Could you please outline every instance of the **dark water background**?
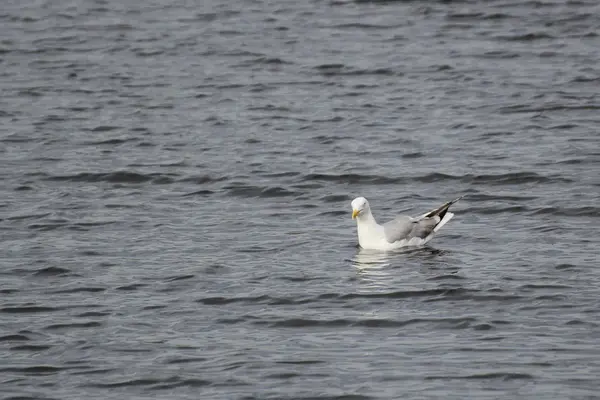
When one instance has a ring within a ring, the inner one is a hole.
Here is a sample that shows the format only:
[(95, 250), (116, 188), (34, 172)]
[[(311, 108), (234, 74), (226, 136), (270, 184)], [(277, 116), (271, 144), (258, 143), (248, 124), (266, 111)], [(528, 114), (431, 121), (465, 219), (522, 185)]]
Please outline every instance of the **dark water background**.
[[(592, 399), (600, 394), (600, 138), (600, 3), (593, 1), (204, 1), (10, 1), (0, 5), (0, 394), (3, 399), (512, 399)], [(468, 195), (452, 209), (457, 215), (426, 248), (393, 255), (358, 251), (349, 202), (356, 194), (369, 197), (376, 217), (383, 222), (401, 212), (420, 213), (462, 193)]]

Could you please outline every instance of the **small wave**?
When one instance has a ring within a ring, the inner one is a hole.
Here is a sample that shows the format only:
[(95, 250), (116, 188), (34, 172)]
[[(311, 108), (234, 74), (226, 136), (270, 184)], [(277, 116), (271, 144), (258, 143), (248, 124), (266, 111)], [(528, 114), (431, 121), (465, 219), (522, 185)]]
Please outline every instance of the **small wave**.
[(49, 325), (44, 328), (47, 330), (52, 330), (71, 329), (94, 328), (102, 326), (102, 323), (95, 321), (91, 321), (89, 322), (78, 323), (62, 324), (55, 324)]
[(537, 114), (546, 112), (559, 111), (568, 111), (589, 110), (591, 111), (600, 109), (600, 105), (594, 105), (590, 104), (586, 105), (578, 105), (574, 106), (570, 105), (564, 105), (550, 104), (545, 106), (539, 107), (532, 107), (529, 105), (523, 105), (517, 105), (502, 107), (497, 112), (505, 114), (520, 113), (535, 113)]
[(46, 217), (50, 215), (50, 213), (44, 213), (42, 214), (30, 214), (26, 215), (10, 216), (5, 219), (9, 221), (14, 220), (18, 220), (37, 219)]
[(267, 325), (271, 327), (296, 328), (315, 327), (328, 327), (332, 328), (341, 327), (357, 327), (380, 328), (401, 328), (409, 325), (422, 324), (429, 324), (433, 323), (443, 325), (447, 327), (466, 327), (475, 319), (471, 318), (452, 318), (430, 319), (420, 319), (418, 318), (406, 320), (380, 319), (344, 319), (321, 320), (302, 318), (291, 318), (287, 319), (274, 321), (256, 321), (252, 323), (255, 325)]
[(397, 184), (402, 182), (405, 178), (389, 178), (381, 176), (373, 175), (347, 174), (333, 175), (335, 174), (324, 174), (312, 173), (306, 175), (301, 179), (304, 181), (320, 181), (341, 183), (360, 184), (376, 184), (380, 185), (389, 184)]
[(297, 193), (281, 187), (276, 186), (272, 187), (264, 187), (242, 184), (232, 184), (224, 188), (229, 195), (236, 197), (257, 197), (262, 198), (281, 197), (296, 196), (299, 194)]
[(54, 181), (87, 182), (94, 183), (98, 182), (119, 183), (132, 183), (134, 184), (147, 182), (151, 181), (155, 183), (165, 184), (174, 182), (173, 175), (175, 174), (153, 173), (146, 174), (127, 171), (115, 171), (117, 172), (101, 173), (81, 173), (72, 175), (52, 176), (47, 176), (45, 180)]
[[(235, 303), (258, 304), (267, 304), (273, 306), (280, 305), (303, 304), (318, 302), (328, 299), (340, 299), (342, 295), (330, 293), (331, 294), (326, 294), (317, 296), (301, 297), (275, 297), (267, 295), (264, 295), (252, 297), (225, 297), (221, 296), (209, 297), (196, 300), (196, 302), (207, 305), (221, 305)], [(291, 281), (288, 277), (286, 280)]]
[(264, 56), (254, 59), (252, 62), (255, 64), (278, 65), (293, 65), (294, 63), (290, 61), (287, 61), (281, 58), (277, 57), (268, 57)]
[(30, 186), (26, 185), (22, 185), (15, 187), (14, 191), (27, 191), (34, 190), (34, 188)]
[(571, 82), (576, 83), (583, 83), (596, 82), (600, 81), (600, 77), (594, 76), (578, 76), (571, 80)]
[(220, 296), (203, 298), (203, 299), (196, 300), (196, 302), (207, 305), (221, 305), (239, 302), (246, 303), (254, 304), (259, 303), (264, 303), (269, 301), (273, 299), (272, 297), (265, 295), (260, 296), (252, 297), (224, 297)]
[(551, 126), (547, 129), (554, 130), (567, 130), (576, 128), (580, 126), (580, 125), (573, 123), (562, 123), (560, 124)]
[(381, 298), (398, 299), (418, 297), (433, 297), (439, 299), (450, 298), (454, 299), (461, 298), (467, 298), (472, 294), (480, 291), (476, 289), (456, 288), (440, 288), (438, 289), (433, 289), (410, 291), (399, 291), (383, 293), (354, 293), (342, 295), (341, 294), (340, 299), (369, 298)]
[(600, 207), (587, 206), (587, 207), (572, 208), (560, 207), (547, 207), (538, 209), (532, 212), (533, 215), (543, 215), (548, 214), (560, 216), (577, 216), (598, 217), (600, 214)]
[(99, 125), (89, 130), (92, 132), (107, 132), (119, 129), (122, 127), (115, 126), (103, 125)]
[(513, 173), (492, 175), (482, 175), (468, 176), (471, 183), (483, 184), (482, 183), (503, 185), (504, 184), (514, 184), (537, 183), (564, 183), (571, 182), (573, 180), (559, 176), (545, 176), (532, 172), (517, 172)]
[(315, 67), (315, 69), (320, 70), (340, 69), (344, 68), (345, 66), (345, 64), (340, 64), (342, 63), (336, 64), (337, 63), (332, 63), (330, 64), (322, 64)]
[(65, 223), (61, 222), (57, 222), (55, 223), (41, 223), (31, 224), (27, 226), (29, 230), (30, 229), (41, 231), (49, 231), (63, 227), (67, 226), (68, 225), (65, 221)]
[(486, 132), (479, 135), (479, 138), (484, 139), (494, 138), (500, 136), (514, 136), (516, 132), (512, 131), (489, 131), (491, 132)]
[(430, 278), (426, 279), (429, 281), (440, 281), (451, 280), (465, 280), (466, 278), (462, 276), (454, 274), (442, 274), (444, 275), (440, 275)]
[(372, 24), (360, 23), (356, 22), (358, 23), (349, 23), (334, 25), (330, 27), (332, 28), (343, 29), (349, 29), (353, 30), (358, 29), (368, 29), (366, 30), (375, 29), (394, 29), (397, 27), (395, 26), (380, 25)]
[(35, 277), (36, 276), (44, 277), (51, 276), (61, 276), (68, 275), (72, 274), (72, 271), (68, 269), (59, 267), (46, 267), (41, 269), (34, 272)]
[(359, 69), (349, 67), (344, 64), (323, 64), (315, 67), (315, 68), (321, 75), (326, 76), (356, 76), (377, 75), (388, 76), (401, 75), (401, 72), (388, 68)]
[(518, 35), (504, 36), (497, 36), (496, 39), (498, 40), (502, 40), (511, 42), (516, 41), (520, 41), (527, 42), (548, 39), (554, 39), (554, 37), (546, 33), (542, 32), (536, 33), (530, 33)]
[(29, 305), (27, 306), (22, 306), (6, 307), (0, 308), (0, 313), (12, 313), (10, 314), (19, 313), (35, 313), (52, 312), (61, 310), (62, 308), (49, 307), (45, 306), (37, 306)]
[(272, 178), (280, 178), (293, 177), (297, 176), (301, 174), (300, 172), (290, 171), (285, 171), (285, 172), (265, 173), (259, 174), (262, 176)]
[(204, 268), (203, 269), (203, 273), (213, 275), (224, 273), (229, 268), (219, 264), (211, 264), (213, 265), (209, 265)]
[(0, 142), (9, 143), (24, 143), (31, 142), (32, 140), (33, 139), (29, 136), (22, 135), (18, 134), (9, 134), (0, 139)]
[(459, 12), (455, 13), (451, 13), (446, 16), (446, 19), (451, 20), (462, 20), (460, 21), (469, 20), (477, 20), (484, 16), (484, 14), (480, 12)]
[(19, 341), (19, 342), (23, 341), (27, 341), (31, 340), (26, 336), (21, 334), (8, 334), (10, 335), (0, 336), (0, 342), (11, 341)]
[(493, 325), (485, 323), (481, 324), (479, 324), (472, 326), (473, 330), (481, 331), (485, 331), (494, 329), (495, 328)]
[[(109, 225), (115, 223), (115, 221), (106, 221), (88, 222), (70, 223), (61, 220), (61, 221), (50, 222), (46, 223), (39, 223), (31, 224), (27, 226), (28, 229), (32, 229), (40, 231), (48, 231), (57, 229), (65, 227), (70, 230), (83, 231), (87, 231), (90, 227), (99, 226)], [(80, 253), (86, 255), (99, 255), (98, 253), (92, 252)]]
[(425, 154), (421, 152), (412, 152), (408, 153), (402, 154), (402, 158), (409, 159), (413, 159), (420, 158), (425, 156)]
[(596, 163), (591, 160), (589, 160), (578, 158), (567, 158), (569, 159), (558, 160), (551, 162), (552, 161), (537, 163), (535, 164), (544, 166), (560, 164), (558, 165), (576, 165), (583, 164), (589, 162), (591, 163), (589, 164)]
[(183, 280), (193, 279), (196, 276), (192, 274), (188, 274), (186, 275), (179, 275), (168, 277), (164, 279), (167, 282), (171, 282)]
[(317, 135), (319, 136), (312, 137), (311, 140), (321, 144), (332, 144), (341, 141), (349, 139), (351, 137), (346, 136), (330, 135)]
[(116, 290), (127, 291), (131, 291), (148, 286), (147, 284), (137, 283), (133, 283), (135, 284), (126, 285), (117, 287)]
[(288, 364), (295, 365), (307, 365), (322, 364), (326, 362), (327, 361), (319, 360), (283, 360), (279, 361), (276, 361), (277, 364), (281, 364), (288, 365)]
[(106, 288), (96, 287), (78, 287), (80, 288), (75, 288), (60, 290), (54, 291), (50, 293), (61, 294), (82, 293), (97, 293), (102, 292), (106, 290)]
[(493, 51), (489, 51), (485, 52), (481, 55), (477, 56), (480, 58), (487, 59), (510, 59), (519, 58), (521, 55), (518, 53), (505, 50), (497, 50)]
[(133, 379), (111, 383), (95, 383), (90, 385), (91, 387), (102, 388), (117, 388), (131, 386), (145, 386), (157, 384), (165, 381), (156, 379), (155, 379)]
[(307, 282), (321, 279), (323, 279), (315, 276), (308, 276), (304, 275), (302, 276), (281, 276), (276, 279), (278, 279), (283, 281), (294, 282)]
[(108, 368), (95, 368), (97, 369), (92, 369), (81, 371), (76, 371), (70, 373), (73, 375), (89, 375), (102, 374), (106, 374), (114, 371), (114, 369)]
[(112, 138), (114, 139), (109, 139), (97, 141), (87, 142), (84, 144), (93, 146), (100, 145), (118, 145), (133, 141), (135, 141), (138, 139), (130, 138)]
[(88, 311), (90, 312), (85, 312), (75, 315), (78, 318), (85, 318), (102, 317), (106, 316), (111, 315), (111, 311)]
[(348, 213), (347, 211), (339, 210), (333, 210), (331, 211), (327, 211), (319, 213), (318, 216), (332, 216), (337, 217), (341, 216), (348, 215)]
[(153, 390), (163, 390), (172, 389), (178, 387), (199, 387), (211, 385), (212, 383), (211, 381), (199, 379), (189, 378), (190, 379), (185, 379), (174, 381), (176, 382), (159, 384), (152, 387)]
[(571, 180), (560, 176), (545, 176), (532, 172), (520, 172), (504, 174), (491, 175), (474, 175), (470, 174), (462, 175), (453, 175), (437, 172), (415, 177), (388, 177), (377, 175), (347, 174), (322, 174), (314, 173), (303, 176), (302, 181), (319, 181), (354, 184), (395, 185), (412, 181), (424, 183), (432, 183), (442, 181), (458, 181), (466, 183), (502, 185), (530, 183), (571, 182)]
[(579, 319), (572, 319), (574, 320), (570, 320), (564, 323), (564, 325), (570, 326), (571, 325), (582, 325), (591, 327), (595, 328), (599, 326), (599, 324), (591, 321), (586, 321)]
[[(98, 221), (78, 222), (74, 223), (71, 225), (83, 228), (88, 227), (102, 226), (111, 225), (116, 223), (119, 221), (110, 220), (107, 220), (103, 221)], [(89, 252), (85, 254), (88, 255), (98, 255), (98, 253), (93, 253), (95, 252), (89, 253)]]
[(467, 195), (470, 202), (474, 202), (481, 201), (481, 202), (488, 201), (529, 201), (538, 199), (537, 196), (513, 195), (497, 195), (481, 193), (475, 193)]
[(208, 196), (214, 194), (214, 191), (208, 190), (199, 190), (192, 192), (183, 194), (182, 196), (184, 197), (197, 196)]
[(11, 350), (24, 351), (31, 351), (35, 352), (44, 351), (52, 348), (54, 346), (48, 345), (41, 345), (27, 344), (25, 345), (20, 345), (14, 346), (10, 348)]
[[(312, 396), (306, 397), (301, 397), (295, 396), (294, 399), (297, 400), (375, 400), (379, 398), (357, 394), (342, 394), (338, 395), (320, 395), (317, 397)], [(251, 398), (250, 400), (258, 400), (261, 398)], [(320, 374), (315, 376), (321, 376)], [(376, 0), (381, 1), (383, 0)], [(384, 0), (389, 1), (391, 0)], [(358, 1), (364, 1), (360, 0)]]
[(576, 267), (575, 265), (566, 263), (567, 264), (560, 264), (555, 266), (554, 268), (558, 270), (572, 270), (577, 269), (577, 265)]
[(290, 108), (282, 106), (278, 106), (271, 104), (265, 104), (267, 105), (257, 106), (252, 106), (247, 108), (247, 110), (252, 111), (266, 111), (285, 112), (290, 112), (291, 110)]
[(205, 362), (209, 359), (202, 357), (188, 357), (186, 358), (177, 358), (166, 361), (166, 364), (184, 364), (198, 362)]
[(429, 299), (424, 300), (427, 302), (434, 302), (452, 300), (463, 300), (482, 301), (480, 302), (487, 301), (492, 301), (499, 302), (523, 299), (523, 296), (514, 295), (510, 294), (504, 295), (473, 295), (469, 296), (449, 297), (451, 298), (444, 297)]
[(191, 379), (182, 379), (178, 377), (169, 377), (171, 378), (161, 379), (147, 378), (133, 379), (110, 383), (94, 383), (88, 386), (99, 388), (121, 388), (126, 387), (149, 386), (153, 390), (165, 390), (183, 386), (198, 387), (206, 386), (212, 384), (212, 382), (207, 380), (197, 379), (189, 378)]
[(520, 289), (530, 290), (541, 289), (572, 289), (572, 286), (559, 284), (527, 284), (520, 286)]
[(452, 175), (441, 173), (432, 173), (414, 178), (412, 179), (418, 182), (431, 183), (437, 182), (439, 181), (468, 180), (470, 176), (469, 175), (459, 176)]
[(492, 14), (488, 14), (483, 17), (484, 20), (498, 20), (502, 19), (513, 18), (513, 16), (508, 14), (502, 13), (490, 13)]
[(253, 245), (255, 246), (250, 246), (238, 249), (237, 252), (244, 253), (275, 253), (281, 251), (281, 247), (272, 247)]
[(518, 379), (520, 380), (524, 379), (526, 380), (535, 379), (532, 375), (523, 373), (503, 372), (496, 372), (492, 373), (486, 373), (469, 375), (461, 376), (428, 376), (424, 378), (427, 380), (439, 380), (472, 379), (497, 380), (497, 379), (505, 381)]
[(143, 310), (154, 310), (163, 309), (167, 308), (167, 305), (159, 304), (154, 305), (144, 306)]
[(508, 207), (469, 207), (469, 212), (472, 213), (484, 215), (491, 215), (507, 213), (512, 214), (519, 213), (523, 213), (529, 210), (523, 206), (510, 206)]
[[(538, 300), (543, 301), (547, 300), (552, 301), (560, 301), (562, 302), (567, 300), (569, 298), (565, 295), (561, 294), (549, 294), (547, 295), (536, 296), (533, 300)], [(552, 308), (575, 308), (579, 306), (576, 304), (562, 304), (560, 305), (555, 305), (549, 306)], [(541, 305), (533, 307), (523, 307), (520, 309), (536, 309), (547, 308), (547, 305)]]
[(237, 16), (241, 14), (241, 12), (236, 10), (231, 10), (227, 9), (217, 12), (219, 13), (211, 13), (213, 12), (205, 13), (199, 13), (195, 14), (195, 19), (203, 21), (209, 22), (218, 18), (225, 19)]
[(0, 372), (18, 373), (31, 374), (38, 374), (43, 375), (59, 373), (59, 372), (72, 368), (49, 366), (51, 365), (37, 365), (39, 366), (21, 367), (23, 368), (14, 367), (0, 368)]
[(343, 194), (339, 194), (341, 195), (327, 195), (321, 198), (320, 200), (324, 202), (330, 203), (334, 203), (352, 200), (350, 196)]
[(177, 180), (177, 182), (181, 182), (192, 183), (200, 185), (211, 183), (215, 183), (227, 180), (230, 178), (224, 176), (220, 177), (216, 177), (205, 175), (199, 175), (197, 176), (193, 176), (185, 177), (181, 179)]

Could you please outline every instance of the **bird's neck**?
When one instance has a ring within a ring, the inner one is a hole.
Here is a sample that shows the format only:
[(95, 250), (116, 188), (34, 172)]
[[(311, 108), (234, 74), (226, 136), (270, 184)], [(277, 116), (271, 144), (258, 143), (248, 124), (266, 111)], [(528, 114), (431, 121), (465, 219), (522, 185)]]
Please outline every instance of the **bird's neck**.
[(364, 248), (368, 248), (373, 245), (373, 241), (377, 241), (381, 233), (381, 228), (377, 223), (370, 210), (366, 210), (360, 214), (357, 219), (357, 230), (359, 245)]
[(362, 225), (366, 227), (373, 226), (377, 225), (377, 223), (370, 210), (371, 209), (368, 209), (361, 213), (357, 219), (358, 226)]

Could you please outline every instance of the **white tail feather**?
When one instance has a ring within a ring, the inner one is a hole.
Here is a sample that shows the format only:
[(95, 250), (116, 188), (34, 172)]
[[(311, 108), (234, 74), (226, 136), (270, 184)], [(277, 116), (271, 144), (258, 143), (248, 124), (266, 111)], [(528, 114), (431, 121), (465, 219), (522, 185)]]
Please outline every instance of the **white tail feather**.
[(453, 213), (449, 212), (447, 212), (444, 217), (433, 230), (423, 241), (421, 245), (427, 244), (426, 243), (434, 237), (438, 230), (442, 227), (450, 220), (451, 220), (454, 215)]
[(444, 217), (440, 222), (434, 229), (433, 231), (436, 232), (444, 226), (447, 222), (453, 218), (454, 214), (450, 212), (447, 212)]

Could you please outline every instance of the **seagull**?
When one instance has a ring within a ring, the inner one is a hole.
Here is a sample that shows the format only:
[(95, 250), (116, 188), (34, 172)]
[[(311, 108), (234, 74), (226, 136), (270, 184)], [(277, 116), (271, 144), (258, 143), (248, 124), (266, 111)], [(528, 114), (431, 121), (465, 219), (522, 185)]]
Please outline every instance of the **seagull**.
[(422, 215), (415, 217), (403, 215), (382, 225), (378, 224), (372, 214), (368, 200), (363, 197), (357, 197), (351, 202), (352, 210), (352, 218), (356, 220), (359, 246), (367, 250), (393, 250), (405, 247), (423, 245), (433, 238), (436, 232), (446, 224), (455, 215), (448, 211), (449, 207), (461, 199), (464, 195), (454, 200), (450, 201), (435, 209)]

